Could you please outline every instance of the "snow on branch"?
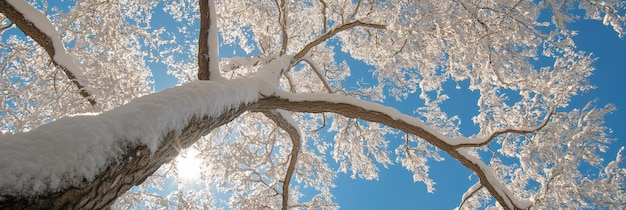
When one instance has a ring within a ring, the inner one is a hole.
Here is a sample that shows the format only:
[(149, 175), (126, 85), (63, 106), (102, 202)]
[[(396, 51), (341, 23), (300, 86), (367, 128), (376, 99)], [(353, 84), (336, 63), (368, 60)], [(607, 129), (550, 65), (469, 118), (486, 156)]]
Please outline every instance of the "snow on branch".
[(477, 182), (468, 189), (462, 196), (461, 202), (458, 207), (457, 209), (461, 209), (465, 203), (477, 193), (483, 186), (480, 182)]
[(219, 70), (218, 32), (216, 10), (214, 0), (199, 0), (200, 16), (200, 31), (198, 41), (199, 48), (198, 49), (198, 63), (199, 67), (197, 76), (199, 80), (219, 80), (223, 79)]
[(425, 123), (418, 119), (401, 113), (396, 109), (379, 104), (341, 95), (313, 93), (305, 93), (293, 94), (281, 91), (276, 91), (273, 95), (258, 100), (257, 108), (264, 109), (282, 109), (300, 112), (313, 113), (317, 113), (332, 112), (352, 118), (359, 118), (371, 122), (380, 123), (416, 136), (443, 150), (477, 175), (483, 185), (505, 209), (522, 209), (532, 204), (532, 202), (520, 201), (515, 198), (513, 194), (501, 184), (487, 165), (478, 159), (465, 153), (455, 146), (458, 139), (451, 139), (447, 137), (433, 128), (429, 127)]
[(39, 45), (45, 49), (52, 59), (54, 64), (59, 68), (61, 68), (66, 75), (79, 90), (80, 95), (87, 99), (92, 106), (96, 105), (96, 101), (90, 93), (87, 86), (88, 82), (84, 76), (78, 60), (67, 52), (61, 39), (60, 36), (48, 18), (41, 12), (24, 0), (0, 0), (0, 11), (28, 36), (34, 39)]
[(228, 72), (234, 70), (240, 67), (249, 66), (254, 66), (267, 63), (267, 59), (256, 55), (257, 56), (250, 57), (246, 57), (234, 56), (229, 58), (225, 58), (224, 60), (226, 64), (225, 63), (223, 71)]
[(159, 148), (162, 138), (171, 131), (178, 133), (194, 118), (218, 118), (226, 112), (257, 100), (259, 96), (259, 90), (265, 81), (246, 78), (237, 80), (216, 82), (210, 81), (198, 81), (172, 88), (136, 99), (123, 106), (95, 116), (80, 116), (63, 118), (41, 126), (29, 132), (0, 136), (0, 195), (29, 196), (38, 195), (80, 185), (82, 180), (91, 181), (108, 166), (121, 159), (128, 147), (145, 146), (153, 153)]

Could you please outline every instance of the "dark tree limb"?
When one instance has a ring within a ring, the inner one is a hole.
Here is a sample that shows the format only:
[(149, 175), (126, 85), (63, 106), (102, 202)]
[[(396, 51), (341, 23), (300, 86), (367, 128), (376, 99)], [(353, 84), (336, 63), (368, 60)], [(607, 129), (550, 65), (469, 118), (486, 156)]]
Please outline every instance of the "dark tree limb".
[(282, 209), (284, 210), (288, 209), (289, 194), (289, 190), (290, 182), (293, 176), (298, 157), (299, 152), (301, 145), (301, 137), (300, 133), (299, 128), (293, 126), (279, 111), (275, 110), (267, 110), (265, 111), (261, 111), (264, 115), (276, 123), (280, 127), (288, 133), (291, 139), (292, 143), (292, 149), (289, 156), (290, 157), (288, 167), (285, 176), (283, 180), (282, 191)]
[(210, 13), (208, 4), (208, 0), (199, 0), (200, 20), (200, 28), (198, 42), (198, 52), (197, 56), (199, 69), (198, 69), (197, 76), (199, 80), (210, 80), (209, 61), (210, 63), (209, 53), (208, 40), (210, 24)]
[[(211, 58), (217, 59), (218, 55), (212, 55), (218, 53), (217, 49), (210, 49), (213, 48), (218, 48), (217, 44), (217, 40), (212, 40), (212, 38), (216, 38), (218, 34), (211, 34), (213, 33), (217, 33), (217, 30), (212, 30), (217, 28), (216, 19), (214, 4), (213, 0), (199, 0), (200, 20), (200, 28), (198, 42), (198, 52), (197, 56), (199, 69), (198, 69), (197, 76), (199, 80), (209, 80), (214, 79), (222, 75), (211, 75), (211, 72), (220, 72), (216, 69), (211, 68), (219, 68), (218, 60), (211, 60)], [(208, 4), (213, 4), (213, 7), (212, 7)], [(211, 45), (216, 45), (216, 46), (209, 46)]]
[(61, 69), (70, 80), (78, 89), (80, 95), (87, 99), (89, 103), (93, 106), (97, 104), (95, 100), (91, 94), (87, 91), (85, 86), (79, 82), (77, 77), (67, 67), (60, 64), (54, 59), (55, 55), (55, 49), (51, 38), (38, 28), (31, 22), (27, 19), (17, 10), (10, 4), (4, 0), (0, 0), (0, 11), (26, 35), (30, 37), (38, 43), (47, 53), (51, 58), (53, 62), (56, 67)]
[(317, 101), (293, 101), (275, 96), (271, 96), (260, 100), (257, 105), (259, 109), (283, 109), (297, 112), (312, 113), (319, 113), (330, 112), (335, 113), (352, 118), (359, 118), (371, 122), (380, 123), (417, 136), (421, 138), (440, 149), (444, 151), (457, 160), (463, 165), (474, 172), (479, 177), (480, 182), (501, 205), (505, 209), (522, 209), (514, 205), (511, 196), (498, 190), (497, 184), (491, 182), (496, 180), (490, 180), (488, 172), (482, 169), (481, 165), (474, 162), (463, 154), (454, 146), (449, 144), (426, 129), (401, 120), (395, 119), (391, 116), (377, 111), (369, 110), (360, 106), (344, 103), (335, 103), (321, 100)]

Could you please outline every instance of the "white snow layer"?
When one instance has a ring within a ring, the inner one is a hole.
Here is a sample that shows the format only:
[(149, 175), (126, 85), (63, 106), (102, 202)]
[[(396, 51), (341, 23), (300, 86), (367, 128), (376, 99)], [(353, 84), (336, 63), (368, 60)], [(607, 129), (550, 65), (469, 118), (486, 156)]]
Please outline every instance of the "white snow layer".
[(509, 208), (513, 209), (514, 207), (518, 207), (522, 209), (526, 209), (531, 207), (535, 203), (531, 200), (519, 200), (518, 197), (513, 194), (508, 188), (504, 186), (496, 176), (491, 168), (482, 161), (476, 157), (468, 153), (462, 149), (456, 149), (457, 152), (476, 165), (481, 168), (489, 182), (495, 188), (499, 195), (503, 196), (505, 198), (506, 204)]
[(85, 78), (79, 64), (78, 60), (67, 52), (58, 32), (49, 20), (44, 14), (27, 2), (23, 0), (6, 0), (10, 4), (30, 22), (34, 24), (39, 30), (49, 37), (53, 45), (55, 52), (53, 59), (56, 63), (68, 69), (75, 77), (78, 82), (87, 88), (88, 81)]
[(209, 51), (208, 50), (209, 56), (209, 69), (212, 80), (221, 80), (225, 79), (221, 76), (219, 69), (219, 54), (218, 47), (219, 45), (218, 40), (218, 36), (217, 17), (215, 4), (214, 0), (210, 0), (208, 3), (209, 9), (209, 19), (210, 23), (209, 31), (207, 43)]
[(269, 86), (266, 80), (246, 78), (235, 80), (215, 82), (209, 81), (198, 81), (172, 88), (136, 99), (123, 106), (99, 115), (66, 117), (42, 126), (29, 132), (11, 135), (7, 134), (0, 135), (0, 195), (32, 196), (80, 185), (83, 180), (90, 181), (111, 163), (120, 159), (128, 145), (147, 145), (153, 153), (157, 148), (163, 135), (172, 130), (180, 131), (193, 116), (219, 116), (223, 111), (258, 100), (260, 88)]

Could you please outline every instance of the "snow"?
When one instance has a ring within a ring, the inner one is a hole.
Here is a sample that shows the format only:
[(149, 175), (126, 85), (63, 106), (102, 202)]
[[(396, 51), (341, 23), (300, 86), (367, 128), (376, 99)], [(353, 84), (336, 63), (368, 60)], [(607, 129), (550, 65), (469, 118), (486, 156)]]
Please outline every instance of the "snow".
[(99, 115), (88, 115), (63, 118), (39, 127), (29, 132), (10, 135), (5, 134), (0, 136), (0, 191), (0, 195), (23, 195), (30, 196), (63, 189), (69, 186), (79, 186), (82, 179), (90, 181), (110, 164), (120, 159), (124, 153), (127, 146), (138, 145), (146, 145), (153, 153), (157, 148), (162, 136), (171, 130), (180, 131), (191, 117), (206, 115), (210, 117), (218, 116), (223, 111), (258, 100), (260, 87), (267, 85), (266, 81), (250, 78), (244, 78), (236, 80), (220, 81), (198, 81), (172, 88), (136, 99), (123, 106)]
[(10, 4), (30, 22), (48, 37), (49, 37), (53, 45), (55, 52), (53, 59), (57, 64), (63, 66), (73, 74), (78, 82), (87, 88), (88, 81), (85, 78), (76, 57), (69, 54), (67, 52), (62, 41), (61, 42), (60, 36), (53, 25), (45, 15), (27, 2), (23, 0), (6, 0)]
[(483, 186), (482, 185), (480, 182), (477, 182), (468, 189), (462, 196), (461, 202), (466, 200), (479, 189)]
[[(408, 115), (402, 113), (395, 108), (372, 102), (361, 100), (353, 97), (335, 94), (317, 93), (303, 93), (293, 94), (288, 92), (278, 91), (274, 91), (275, 96), (286, 99), (290, 101), (298, 101), (302, 102), (309, 101), (324, 101), (332, 103), (341, 103), (356, 106), (371, 111), (379, 112), (388, 116), (395, 120), (403, 121), (413, 126), (422, 128), (427, 132), (431, 134), (447, 144), (453, 146), (464, 144), (479, 144), (490, 140), (491, 136), (476, 137), (472, 138), (464, 137), (455, 137), (451, 138), (442, 133), (415, 117)], [(537, 128), (525, 128), (511, 127), (504, 130), (531, 131)]]
[(302, 93), (294, 94), (287, 92), (281, 92), (277, 91), (273, 94), (278, 97), (286, 99), (290, 101), (299, 101), (303, 102), (310, 101), (323, 101), (340, 104), (338, 103), (353, 105), (371, 111), (379, 112), (388, 116), (395, 120), (403, 121), (416, 127), (419, 127), (445, 142), (452, 145), (456, 140), (458, 138), (453, 139), (449, 138), (440, 132), (429, 126), (419, 119), (409, 115), (403, 114), (395, 108), (372, 102), (361, 100), (353, 97), (335, 94), (317, 93)]
[(209, 18), (210, 24), (209, 31), (207, 39), (209, 57), (209, 69), (212, 80), (221, 80), (225, 79), (221, 75), (219, 69), (218, 33), (217, 20), (216, 9), (214, 0), (208, 0), (209, 12)]
[[(506, 187), (505, 187), (495, 175), (492, 169), (488, 166), (482, 161), (476, 157), (468, 153), (462, 149), (456, 149), (456, 151), (474, 164), (481, 168), (479, 169), (484, 172), (488, 182), (495, 188), (499, 195), (503, 196), (505, 199), (507, 207), (513, 208), (513, 206), (518, 207), (522, 209), (526, 209), (531, 207), (534, 202), (530, 200), (520, 200)], [(477, 185), (470, 187), (470, 190), (476, 186)], [(465, 194), (462, 196), (465, 198)]]

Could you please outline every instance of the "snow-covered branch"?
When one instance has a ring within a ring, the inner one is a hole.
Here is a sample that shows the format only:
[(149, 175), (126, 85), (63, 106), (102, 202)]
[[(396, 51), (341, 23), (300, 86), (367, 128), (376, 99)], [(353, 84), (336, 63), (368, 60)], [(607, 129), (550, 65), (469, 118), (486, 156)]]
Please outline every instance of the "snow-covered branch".
[(504, 185), (498, 179), (492, 169), (482, 161), (478, 158), (464, 151), (460, 148), (461, 149), (456, 149), (457, 154), (458, 154), (463, 158), (452, 156), (454, 157), (476, 173), (479, 176), (481, 184), (486, 187), (495, 198), (502, 207), (506, 209), (526, 209), (533, 205), (533, 202), (528, 200), (520, 200)]
[(477, 182), (468, 189), (462, 196), (461, 202), (458, 207), (458, 209), (461, 209), (465, 203), (477, 193), (483, 186), (480, 182)]
[(96, 101), (88, 89), (87, 85), (88, 83), (84, 76), (78, 60), (67, 52), (61, 39), (60, 36), (48, 18), (42, 13), (24, 0), (0, 0), (0, 12), (2, 13), (27, 35), (37, 42), (48, 54), (52, 58), (52, 62), (65, 73), (68, 78), (78, 88), (80, 95), (87, 99), (92, 106), (96, 105)]
[(199, 80), (218, 80), (223, 79), (219, 71), (218, 32), (216, 10), (214, 0), (199, 0), (200, 16), (200, 31), (198, 41), (198, 66), (199, 66), (197, 75)]
[(372, 122), (380, 123), (417, 136), (444, 151), (475, 173), (494, 198), (506, 209), (523, 209), (532, 203), (529, 202), (522, 202), (515, 198), (495, 177), (492, 170), (480, 160), (466, 154), (454, 146), (457, 139), (451, 139), (427, 125), (418, 119), (401, 113), (395, 109), (371, 102), (359, 100), (351, 97), (339, 95), (314, 93), (310, 94), (293, 94), (285, 92), (277, 92), (273, 95), (259, 100), (257, 107), (263, 109), (284, 109), (298, 112), (317, 113), (331, 112), (343, 115), (347, 117), (358, 118)]
[(292, 180), (298, 157), (301, 144), (301, 135), (300, 130), (298, 126), (290, 115), (286, 111), (282, 110), (269, 110), (267, 111), (261, 111), (265, 116), (269, 118), (288, 133), (291, 139), (292, 144), (292, 148), (289, 156), (289, 160), (288, 167), (286, 171), (285, 176), (282, 182), (282, 206), (283, 210), (286, 210), (289, 206), (289, 189), (291, 180)]
[(276, 6), (278, 7), (279, 15), (279, 21), (278, 21), (281, 28), (281, 33), (282, 37), (281, 44), (280, 52), (279, 56), (285, 54), (287, 49), (288, 43), (287, 22), (288, 15), (287, 12), (288, 12), (286, 4), (286, 0), (280, 0), (280, 2), (277, 1), (279, 0), (275, 0)]

